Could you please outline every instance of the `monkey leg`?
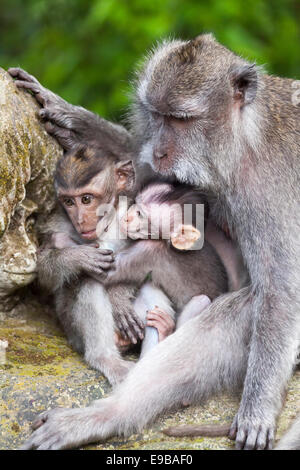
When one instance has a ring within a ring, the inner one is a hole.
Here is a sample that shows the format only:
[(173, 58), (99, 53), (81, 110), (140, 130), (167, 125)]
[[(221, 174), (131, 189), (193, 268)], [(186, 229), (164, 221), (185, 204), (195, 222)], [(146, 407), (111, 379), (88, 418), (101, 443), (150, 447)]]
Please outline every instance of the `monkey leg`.
[[(157, 305), (167, 313), (173, 318), (175, 317), (175, 313), (167, 296), (159, 289), (149, 282), (144, 284), (139, 293), (139, 294), (134, 303), (134, 310), (146, 325), (146, 320), (147, 310), (152, 310)], [(149, 351), (158, 344), (159, 340), (158, 336), (158, 332), (156, 328), (148, 326), (145, 327), (144, 339), (142, 342), (141, 352), (140, 356), (141, 358)]]
[(178, 318), (177, 322), (176, 329), (180, 328), (182, 325), (191, 319), (195, 317), (201, 313), (205, 308), (211, 304), (211, 300), (205, 295), (200, 295), (198, 296), (194, 296), (183, 309)]
[(114, 323), (112, 315), (112, 310), (108, 295), (104, 287), (99, 283), (91, 279), (85, 279), (81, 284), (76, 294), (75, 299), (69, 298), (70, 302), (66, 302), (69, 327), (66, 323), (66, 319), (61, 319), (67, 335), (70, 334), (72, 343), (74, 344), (74, 331), (76, 331), (77, 336), (83, 345), (83, 350), (84, 358), (89, 365), (104, 374), (112, 385), (119, 383), (127, 374), (129, 370), (135, 363), (123, 360), (115, 343), (114, 332)]
[[(231, 428), (230, 437), (236, 440), (236, 448), (248, 450), (255, 449), (271, 449), (273, 444), (277, 419), (281, 409), (285, 395), (288, 381), (292, 373), (299, 349), (300, 326), (297, 305), (297, 293), (295, 288), (292, 295), (286, 295), (282, 288), (276, 292), (265, 294), (262, 287), (261, 291), (253, 293), (252, 309), (253, 327), (253, 333), (249, 342), (249, 354), (248, 365), (240, 407)], [(286, 307), (290, 301), (290, 306)]]
[(23, 449), (65, 449), (107, 438), (114, 435), (128, 435), (141, 429), (156, 418), (158, 414), (179, 405), (185, 400), (196, 402), (204, 399), (213, 393), (223, 389), (235, 389), (242, 385), (247, 367), (248, 351), (247, 346), (251, 332), (251, 323), (249, 290), (245, 288), (238, 292), (231, 293), (218, 298), (199, 316), (187, 322), (172, 335), (160, 343), (141, 359), (109, 398), (94, 402), (93, 406), (81, 409), (58, 409), (46, 412), (39, 416), (34, 425), (35, 430), (31, 437), (24, 445)]

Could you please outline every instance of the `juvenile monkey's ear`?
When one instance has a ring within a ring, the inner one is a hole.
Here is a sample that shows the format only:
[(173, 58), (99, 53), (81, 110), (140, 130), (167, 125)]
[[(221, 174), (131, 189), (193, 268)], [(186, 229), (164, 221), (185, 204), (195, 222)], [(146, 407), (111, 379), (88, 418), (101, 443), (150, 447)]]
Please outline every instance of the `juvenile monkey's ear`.
[(123, 190), (129, 191), (133, 190), (135, 183), (135, 172), (132, 160), (128, 160), (126, 161), (122, 161), (115, 164), (115, 173), (117, 189), (119, 191), (125, 191)]
[(234, 99), (239, 102), (241, 106), (251, 103), (256, 97), (258, 83), (257, 70), (256, 64), (247, 65), (242, 65), (231, 68), (230, 73), (230, 78), (234, 91)]
[(187, 250), (191, 249), (195, 242), (200, 238), (201, 234), (199, 230), (191, 225), (179, 225), (176, 231), (171, 234), (170, 240), (173, 247), (179, 250)]

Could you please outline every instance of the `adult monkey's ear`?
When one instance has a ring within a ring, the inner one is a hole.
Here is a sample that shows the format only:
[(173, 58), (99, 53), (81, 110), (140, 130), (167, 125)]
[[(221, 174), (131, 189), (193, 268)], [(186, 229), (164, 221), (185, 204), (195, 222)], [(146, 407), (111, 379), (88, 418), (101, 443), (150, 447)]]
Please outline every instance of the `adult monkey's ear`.
[(256, 64), (246, 64), (244, 65), (239, 65), (232, 67), (229, 72), (230, 76), (230, 80), (233, 87), (234, 93), (234, 100), (242, 106), (251, 103), (255, 99), (257, 91), (258, 83), (258, 79), (257, 68)]
[(126, 161), (121, 161), (115, 164), (115, 174), (117, 189), (119, 191), (129, 191), (133, 190), (135, 183), (135, 172), (132, 160), (128, 160)]
[(176, 231), (171, 234), (170, 240), (173, 247), (179, 250), (187, 250), (191, 249), (197, 240), (201, 237), (201, 233), (198, 229), (191, 225), (179, 225), (176, 230)]

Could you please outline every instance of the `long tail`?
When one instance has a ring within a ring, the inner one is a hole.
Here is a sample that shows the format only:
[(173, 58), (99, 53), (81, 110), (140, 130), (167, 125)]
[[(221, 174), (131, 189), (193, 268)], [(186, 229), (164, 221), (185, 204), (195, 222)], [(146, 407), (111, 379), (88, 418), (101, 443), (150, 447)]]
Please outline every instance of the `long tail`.
[[(231, 425), (227, 424), (220, 425), (216, 424), (217, 425), (188, 425), (176, 426), (165, 429), (163, 433), (169, 436), (176, 437), (217, 437), (228, 436), (228, 437)], [(288, 430), (280, 440), (276, 446), (274, 450), (300, 450), (300, 414)]]
[(208, 437), (215, 437), (228, 436), (230, 430), (231, 424), (226, 424), (220, 425), (188, 425), (176, 426), (165, 429), (163, 433), (169, 436), (178, 437), (184, 437), (182, 436), (193, 437), (199, 436)]

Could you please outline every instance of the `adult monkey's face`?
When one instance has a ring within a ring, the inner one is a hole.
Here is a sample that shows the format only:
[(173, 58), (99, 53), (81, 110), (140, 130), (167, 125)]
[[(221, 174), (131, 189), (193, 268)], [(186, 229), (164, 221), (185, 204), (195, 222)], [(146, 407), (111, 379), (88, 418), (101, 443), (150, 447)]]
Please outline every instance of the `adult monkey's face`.
[(146, 63), (139, 77), (136, 99), (133, 109), (134, 122), (143, 143), (140, 154), (140, 160), (149, 163), (155, 171), (165, 175), (175, 175), (179, 180), (208, 187), (216, 184), (216, 179), (227, 177), (235, 170), (236, 162), (233, 157), (229, 163), (225, 156), (231, 151), (239, 145), (243, 127), (250, 129), (245, 138), (254, 141), (258, 128), (258, 123), (253, 122), (253, 114), (247, 110), (255, 99), (257, 88), (257, 74), (255, 68), (216, 42), (212, 35), (202, 35), (189, 42), (175, 41), (164, 44), (157, 49)]

